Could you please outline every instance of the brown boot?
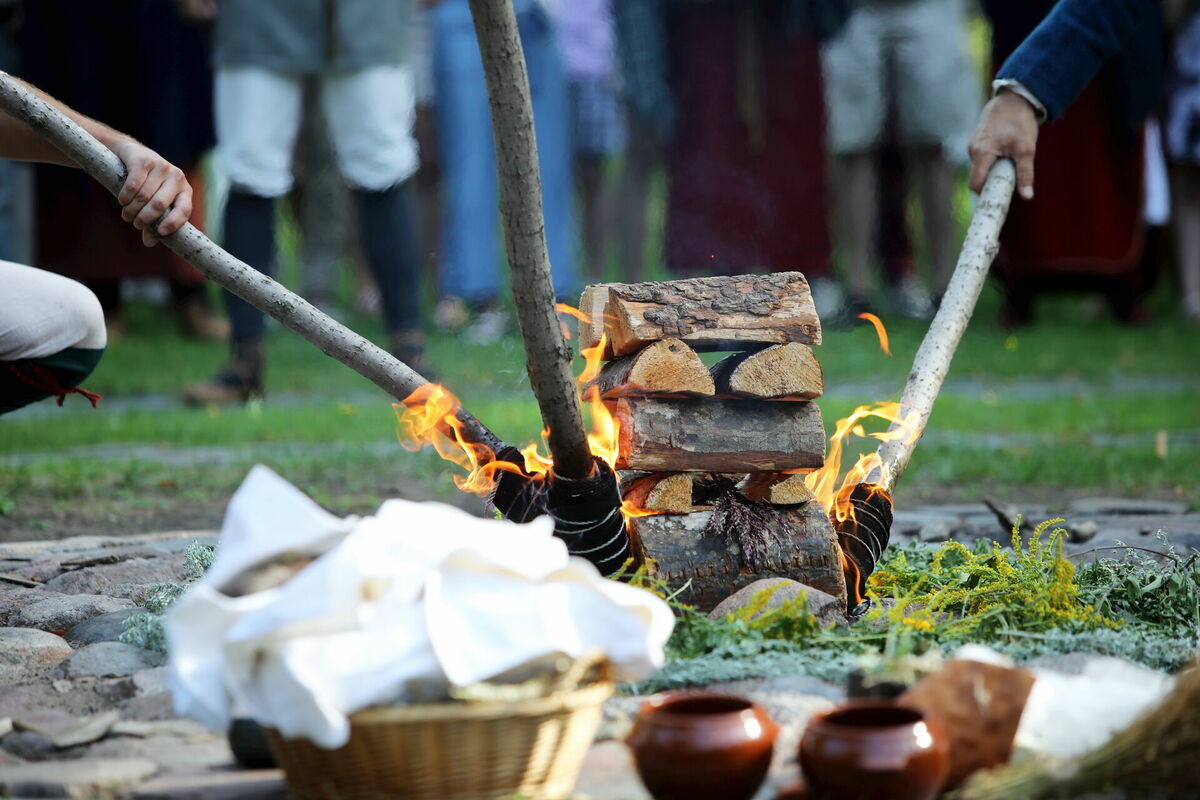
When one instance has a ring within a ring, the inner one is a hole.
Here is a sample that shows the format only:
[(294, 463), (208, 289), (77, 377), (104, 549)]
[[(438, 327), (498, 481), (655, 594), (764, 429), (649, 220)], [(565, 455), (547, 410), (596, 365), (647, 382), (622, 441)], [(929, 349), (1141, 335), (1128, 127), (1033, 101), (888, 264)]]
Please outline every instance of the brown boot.
[(230, 324), (225, 318), (213, 312), (204, 293), (195, 292), (178, 302), (177, 311), (179, 323), (185, 335), (191, 338), (213, 341), (226, 341), (230, 333)]
[(197, 406), (244, 403), (252, 397), (261, 397), (263, 393), (263, 376), (264, 368), (261, 341), (234, 343), (232, 357), (211, 379), (192, 384), (185, 389), (183, 399), (186, 404)]
[(389, 350), (398, 359), (430, 381), (436, 380), (425, 352), (426, 335), (420, 330), (393, 331), (389, 336)]

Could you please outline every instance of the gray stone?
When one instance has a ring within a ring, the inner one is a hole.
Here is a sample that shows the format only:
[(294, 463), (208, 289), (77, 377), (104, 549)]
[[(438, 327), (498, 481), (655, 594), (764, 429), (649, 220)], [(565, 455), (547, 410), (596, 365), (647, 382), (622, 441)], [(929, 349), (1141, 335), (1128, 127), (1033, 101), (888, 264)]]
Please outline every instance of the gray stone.
[(53, 558), (42, 558), (28, 563), (20, 567), (3, 570), (5, 573), (36, 582), (43, 583), (54, 578), (63, 571), (59, 561)]
[(1095, 521), (1089, 520), (1068, 527), (1069, 541), (1079, 544), (1087, 542), (1094, 538), (1100, 529), (1099, 525)]
[(1190, 504), (1185, 501), (1128, 499), (1129, 498), (1081, 498), (1069, 502), (1067, 509), (1068, 515), (1098, 516), (1103, 515), (1141, 515), (1164, 514), (1169, 515), (1186, 513)]
[(0, 749), (0, 768), (26, 763), (25, 760), (2, 749)]
[(121, 704), (120, 709), (124, 719), (147, 721), (165, 720), (175, 718), (173, 695), (169, 692), (163, 691), (135, 697)]
[(155, 667), (137, 672), (131, 677), (138, 695), (145, 695), (159, 693), (167, 691), (166, 679), (167, 673), (166, 667)]
[(575, 793), (593, 800), (644, 800), (649, 796), (638, 779), (631, 753), (624, 743), (615, 740), (595, 743), (588, 749), (575, 789)]
[(146, 759), (135, 758), (131, 759), (85, 759), (34, 763), (0, 768), (0, 795), (19, 797), (40, 797), (75, 798), (79, 800), (94, 800), (99, 797), (107, 797), (126, 787), (146, 779), (155, 774), (157, 769), (154, 763)]
[(100, 615), (87, 620), (71, 628), (65, 635), (67, 641), (77, 646), (105, 642), (117, 641), (120, 635), (124, 630), (125, 620), (134, 614), (141, 613), (146, 609), (139, 607), (133, 607)]
[(44, 709), (25, 714), (14, 718), (14, 726), (20, 730), (40, 734), (49, 738), (56, 748), (67, 748), (96, 741), (106, 735), (113, 725), (120, 720), (120, 714), (114, 710), (86, 717), (76, 717), (56, 710)]
[(59, 593), (48, 591), (42, 588), (31, 588), (17, 587), (0, 583), (0, 625), (8, 625), (9, 618), (28, 605), (48, 599), (65, 596)]
[(119, 642), (101, 642), (83, 647), (63, 662), (66, 675), (73, 678), (86, 677), (108, 678), (129, 676), (136, 672), (151, 668), (150, 654), (136, 646)]
[(794, 599), (801, 594), (807, 594), (809, 611), (824, 625), (845, 623), (845, 607), (843, 602), (826, 593), (793, 580), (782, 578), (765, 578), (754, 582), (734, 593), (717, 605), (709, 614), (710, 619), (719, 619), (750, 604), (760, 591), (775, 589), (763, 610), (775, 608)]
[(0, 748), (5, 752), (24, 761), (39, 761), (50, 757), (55, 754), (56, 749), (50, 738), (42, 734), (30, 731), (15, 731), (0, 739)]
[(62, 638), (47, 632), (30, 628), (0, 628), (0, 682), (13, 682), (21, 676), (36, 671), (41, 667), (59, 662), (72, 654), (72, 649)]
[(9, 618), (9, 625), (13, 627), (28, 627), (48, 631), (67, 631), (82, 622), (100, 615), (132, 607), (134, 604), (128, 600), (100, 595), (76, 594), (42, 600), (26, 606)]
[(122, 735), (112, 736), (89, 747), (85, 756), (92, 758), (145, 758), (155, 763), (162, 774), (181, 773), (195, 773), (217, 768), (233, 768), (235, 763), (226, 738), (216, 736), (202, 729), (185, 738), (170, 734), (145, 737)]
[(151, 559), (133, 559), (117, 563), (88, 567), (63, 574), (46, 583), (46, 588), (67, 594), (100, 594), (131, 599), (140, 604), (144, 599), (146, 590), (153, 584), (182, 580), (183, 576), (183, 553)]
[(131, 800), (286, 800), (292, 796), (287, 791), (280, 770), (237, 770), (239, 771), (214, 772), (198, 775), (173, 775), (158, 777), (133, 787), (128, 795)]
[(951, 538), (954, 527), (951, 523), (943, 520), (935, 520), (927, 523), (921, 527), (917, 534), (918, 540), (924, 542), (932, 542), (945, 541)]

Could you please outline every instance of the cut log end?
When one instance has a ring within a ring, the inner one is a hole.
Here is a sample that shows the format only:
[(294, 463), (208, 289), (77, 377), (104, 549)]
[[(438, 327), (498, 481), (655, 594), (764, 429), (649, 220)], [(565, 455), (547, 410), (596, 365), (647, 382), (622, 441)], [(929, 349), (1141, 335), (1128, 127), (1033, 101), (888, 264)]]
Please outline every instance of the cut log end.
[(791, 342), (786, 344), (771, 346), (757, 352), (732, 354), (713, 366), (712, 372), (718, 393), (762, 399), (785, 398), (803, 400), (811, 400), (823, 395), (823, 375), (819, 362), (810, 347), (798, 342)]
[(693, 511), (693, 476), (688, 473), (654, 473), (636, 479), (623, 489), (623, 498), (626, 503), (640, 510), (662, 513), (677, 514), (685, 514)]
[(711, 375), (695, 351), (679, 339), (669, 338), (652, 344), (637, 352), (604, 364), (594, 384), (605, 398), (624, 394), (710, 397), (715, 394), (715, 385)]
[(801, 474), (767, 473), (755, 473), (747, 477), (738, 487), (739, 492), (749, 500), (776, 505), (797, 505), (814, 500), (815, 496), (805, 481), (805, 476)]

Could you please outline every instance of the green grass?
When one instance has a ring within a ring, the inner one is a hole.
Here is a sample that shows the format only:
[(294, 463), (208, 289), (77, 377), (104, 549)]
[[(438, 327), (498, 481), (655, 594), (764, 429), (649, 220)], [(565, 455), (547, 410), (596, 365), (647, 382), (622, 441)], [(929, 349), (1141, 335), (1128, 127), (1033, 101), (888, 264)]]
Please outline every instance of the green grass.
[[(182, 338), (159, 309), (136, 304), (128, 310), (126, 336), (112, 346), (86, 386), (107, 396), (97, 412), (73, 396), (64, 410), (49, 406), (0, 419), (0, 537), (46, 535), (59, 530), (124, 530), (129, 525), (212, 524), (231, 491), (255, 462), (267, 462), (321, 502), (342, 513), (371, 511), (380, 500), (395, 494), (461, 501), (448, 478), (455, 471), (430, 452), (412, 453), (398, 446), (390, 397), (278, 325), (268, 335), (267, 400), (243, 408), (187, 409), (174, 400), (185, 383), (211, 375), (226, 355), (224, 346)], [(1153, 323), (1141, 328), (1119, 327), (1078, 297), (1049, 298), (1039, 303), (1037, 324), (1010, 334), (994, 325), (1000, 301), (988, 287), (959, 349), (928, 429), (900, 486), (897, 502), (973, 501), (985, 496), (1048, 501), (1079, 493), (1174, 496), (1200, 503), (1200, 361), (1195, 354), (1195, 330), (1180, 320), (1168, 286), (1152, 299)], [(525, 442), (537, 437), (542, 426), (526, 378), (521, 342), (515, 334), (490, 347), (468, 346), (453, 337), (432, 335), (429, 350), (441, 380), (461, 397), (465, 406), (508, 442)], [(827, 330), (819, 351), (828, 395), (819, 402), (828, 428), (859, 404), (897, 398), (927, 325), (885, 316), (894, 357), (881, 353), (874, 331), (866, 324), (844, 331)], [(282, 243), (283, 281), (295, 287), (297, 233), (284, 219)], [(352, 314), (347, 324), (382, 343), (382, 326), (367, 317)], [(648, 253), (660, 251), (661, 199), (653, 207)], [(661, 264), (650, 259), (648, 277), (665, 278)], [(349, 280), (342, 280), (342, 300), (349, 298)], [(609, 279), (619, 278), (615, 263), (609, 264)], [(851, 449), (872, 446), (857, 439)], [(1165, 438), (1166, 454), (1155, 446)]]

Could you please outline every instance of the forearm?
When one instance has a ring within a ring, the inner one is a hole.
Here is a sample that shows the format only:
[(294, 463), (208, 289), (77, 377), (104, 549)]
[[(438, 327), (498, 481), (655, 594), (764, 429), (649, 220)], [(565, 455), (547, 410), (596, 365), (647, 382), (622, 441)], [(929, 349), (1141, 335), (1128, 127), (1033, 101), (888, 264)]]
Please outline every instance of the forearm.
[(1152, 7), (1159, 4), (1156, 0), (1111, 0), (1101, 3), (1096, 0), (1061, 0), (1046, 18), (1000, 68), (996, 78), (1017, 80), (1044, 103), (1050, 120), (1056, 119), (1085, 87), (1108, 59), (1115, 55)]
[[(24, 161), (44, 162), (69, 166), (78, 165), (26, 124), (0, 110), (0, 158)], [(115, 149), (118, 144), (131, 141), (130, 137), (71, 109), (30, 84), (19, 81), (24, 86), (57, 109), (110, 149)]]

